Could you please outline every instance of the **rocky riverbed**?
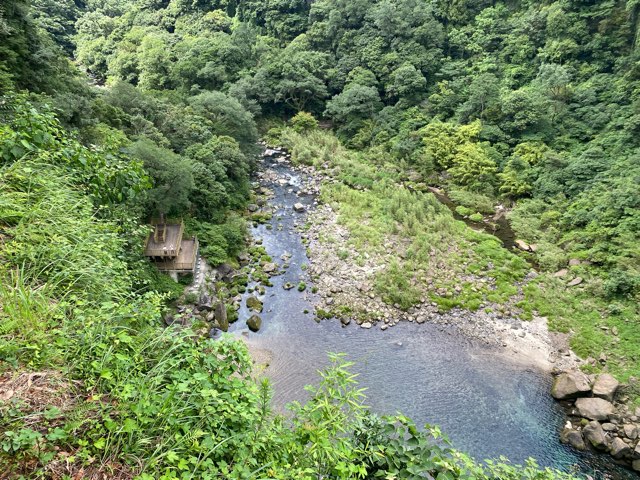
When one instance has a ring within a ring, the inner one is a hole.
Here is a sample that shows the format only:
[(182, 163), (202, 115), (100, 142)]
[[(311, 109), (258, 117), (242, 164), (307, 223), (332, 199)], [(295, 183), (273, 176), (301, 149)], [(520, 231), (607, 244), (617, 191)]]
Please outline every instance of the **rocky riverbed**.
[[(356, 315), (338, 315), (345, 326), (354, 321), (362, 328), (378, 328), (385, 330), (404, 322), (421, 324), (428, 323), (454, 327), (466, 335), (496, 349), (496, 353), (526, 365), (533, 365), (544, 370), (573, 368), (580, 364), (580, 359), (571, 352), (565, 335), (549, 332), (546, 317), (534, 317), (533, 321), (524, 321), (513, 315), (514, 305), (523, 297), (516, 295), (508, 305), (486, 304), (484, 308), (474, 312), (458, 309), (442, 312), (438, 305), (428, 299), (426, 290), (420, 304), (405, 311), (394, 305), (386, 304), (374, 291), (373, 284), (376, 273), (384, 269), (394, 255), (402, 255), (401, 239), (389, 239), (387, 253), (366, 252), (361, 255), (350, 242), (350, 231), (339, 222), (339, 214), (328, 204), (317, 204), (310, 210), (304, 225), (297, 225), (308, 250), (309, 261), (308, 272), (319, 293), (315, 303), (317, 312), (367, 312), (366, 316)], [(328, 164), (323, 172), (308, 166), (292, 167), (299, 175), (299, 185), (295, 185), (297, 195), (302, 197), (319, 194), (322, 182), (335, 182)], [(289, 179), (277, 177), (275, 171), (262, 174), (261, 181), (278, 181), (282, 185), (288, 185)], [(277, 161), (283, 164), (290, 163), (287, 154), (280, 150), (271, 150)], [(487, 284), (493, 280), (471, 275), (463, 280)], [(533, 270), (519, 288), (536, 275)], [(433, 279), (424, 279), (428, 285)]]

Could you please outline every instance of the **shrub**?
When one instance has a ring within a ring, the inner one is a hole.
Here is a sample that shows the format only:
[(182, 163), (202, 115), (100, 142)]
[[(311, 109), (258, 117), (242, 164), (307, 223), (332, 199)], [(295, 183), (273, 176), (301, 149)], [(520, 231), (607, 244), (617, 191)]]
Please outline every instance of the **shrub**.
[(298, 133), (307, 133), (314, 130), (318, 129), (318, 122), (311, 113), (303, 112), (298, 112), (290, 121), (291, 128)]

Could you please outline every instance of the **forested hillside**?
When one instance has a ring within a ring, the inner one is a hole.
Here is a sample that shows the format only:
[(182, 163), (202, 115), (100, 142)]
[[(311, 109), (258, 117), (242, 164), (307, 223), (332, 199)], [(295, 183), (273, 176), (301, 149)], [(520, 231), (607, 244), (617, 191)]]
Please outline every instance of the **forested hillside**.
[[(242, 2), (172, 2), (90, 3), (77, 25), (77, 59), (99, 83), (127, 82), (157, 97), (159, 91), (189, 98), (189, 115), (206, 105), (202, 92), (219, 89), (253, 113), (284, 118), (303, 109), (330, 118), (344, 142), (356, 148), (373, 148), (379, 155), (420, 173), (427, 183), (449, 186), (460, 203), (475, 211), (485, 206), (487, 197), (517, 206), (511, 217), (522, 238), (538, 246), (537, 260), (544, 269), (558, 269), (573, 257), (593, 262), (602, 276), (601, 293), (610, 297), (638, 293), (637, 204), (639, 122), (637, 37), (639, 6), (634, 2), (450, 2), (392, 1)], [(161, 126), (157, 140), (182, 153), (185, 143), (198, 138), (178, 139)], [(140, 114), (120, 104), (128, 115)], [(240, 143), (251, 143), (251, 134)], [(112, 126), (115, 119), (101, 119)]]
[[(435, 446), (404, 417), (380, 418), (367, 414), (343, 364), (337, 360), (308, 405), (298, 406), (291, 421), (270, 414), (268, 387), (259, 388), (249, 376), (250, 362), (245, 347), (230, 341), (193, 341), (193, 331), (162, 326), (161, 314), (183, 288), (155, 272), (140, 254), (148, 219), (159, 214), (186, 218), (188, 232), (199, 234), (203, 255), (215, 266), (243, 251), (246, 227), (243, 211), (251, 197), (250, 182), (260, 132), (282, 142), (293, 135), (286, 121), (304, 111), (325, 122), (369, 171), (390, 170), (417, 189), (442, 187), (466, 215), (493, 214), (495, 205), (503, 204), (520, 239), (536, 248), (520, 254), (540, 269), (539, 283), (530, 285), (520, 306), (524, 315), (548, 314), (552, 328), (574, 333), (573, 347), (582, 357), (608, 355), (608, 367), (624, 380), (638, 373), (640, 270), (640, 3), (636, 0), (480, 1), (456, 0), (4, 0), (0, 12), (0, 373), (14, 385), (2, 410), (0, 476), (14, 478), (228, 478), (409, 478), (425, 471), (439, 478), (556, 478), (552, 475), (499, 464), (482, 469), (459, 453)], [(585, 282), (573, 293), (552, 273), (568, 267)], [(621, 330), (614, 343), (602, 327)], [(356, 172), (349, 181), (359, 188), (367, 189)], [(297, 128), (301, 144), (313, 141)]]

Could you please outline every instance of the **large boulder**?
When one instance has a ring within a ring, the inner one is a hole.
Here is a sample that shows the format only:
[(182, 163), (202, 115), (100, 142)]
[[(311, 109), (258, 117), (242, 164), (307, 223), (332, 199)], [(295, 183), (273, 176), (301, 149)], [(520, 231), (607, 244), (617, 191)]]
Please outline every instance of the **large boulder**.
[(198, 301), (198, 305), (197, 306), (199, 310), (204, 311), (212, 311), (213, 309), (213, 298), (205, 293), (204, 294), (203, 292)]
[(634, 440), (638, 438), (638, 426), (633, 424), (627, 424), (623, 426), (624, 435), (628, 438), (632, 440)]
[(605, 434), (599, 422), (595, 421), (591, 421), (588, 425), (584, 427), (583, 432), (584, 437), (594, 448), (602, 450), (606, 450), (607, 447)]
[(577, 371), (563, 372), (555, 378), (553, 384), (551, 392), (552, 395), (555, 399), (562, 400), (574, 398), (585, 395), (591, 391), (590, 383), (586, 375)]
[(590, 420), (607, 420), (609, 416), (614, 414), (614, 407), (612, 403), (600, 398), (580, 398), (576, 401), (575, 405), (578, 410), (579, 415)]
[(294, 204), (293, 208), (295, 212), (301, 213), (305, 211), (305, 206), (301, 203), (298, 203)]
[(567, 283), (567, 286), (572, 287), (579, 285), (584, 282), (582, 277), (577, 277)]
[(219, 328), (223, 331), (227, 332), (229, 328), (229, 323), (228, 319), (226, 306), (224, 302), (217, 302), (214, 312), (214, 317), (217, 324)]
[(254, 311), (261, 312), (262, 312), (263, 308), (263, 304), (257, 297), (253, 296), (249, 296), (246, 300), (246, 304), (248, 308)]
[(612, 401), (617, 390), (619, 386), (619, 382), (610, 374), (602, 374), (597, 377), (593, 387), (593, 392), (594, 396), (602, 398), (609, 401)]
[(261, 325), (262, 321), (260, 316), (256, 315), (252, 315), (246, 322), (247, 325), (251, 331), (256, 332), (261, 328)]
[(565, 428), (561, 433), (560, 438), (561, 442), (570, 445), (575, 448), (579, 450), (585, 450), (586, 446), (581, 432), (572, 428)]
[(631, 447), (618, 437), (615, 437), (612, 442), (610, 448), (610, 453), (614, 458), (619, 459), (623, 458), (631, 453)]
[(277, 271), (278, 266), (274, 263), (268, 262), (270, 263), (266, 263), (263, 267), (263, 271), (268, 274), (271, 274)]

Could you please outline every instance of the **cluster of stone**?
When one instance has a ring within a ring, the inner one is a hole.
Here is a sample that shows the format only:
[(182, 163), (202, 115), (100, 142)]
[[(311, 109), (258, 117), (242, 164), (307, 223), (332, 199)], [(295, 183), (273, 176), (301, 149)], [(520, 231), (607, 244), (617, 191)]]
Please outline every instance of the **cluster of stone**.
[(554, 380), (551, 394), (555, 399), (565, 402), (570, 418), (561, 433), (561, 441), (581, 450), (591, 449), (608, 453), (617, 460), (630, 466), (636, 471), (640, 471), (640, 407), (632, 413), (626, 404), (616, 399), (620, 384), (613, 376), (606, 374), (591, 376), (578, 371), (567, 371), (558, 374)]

